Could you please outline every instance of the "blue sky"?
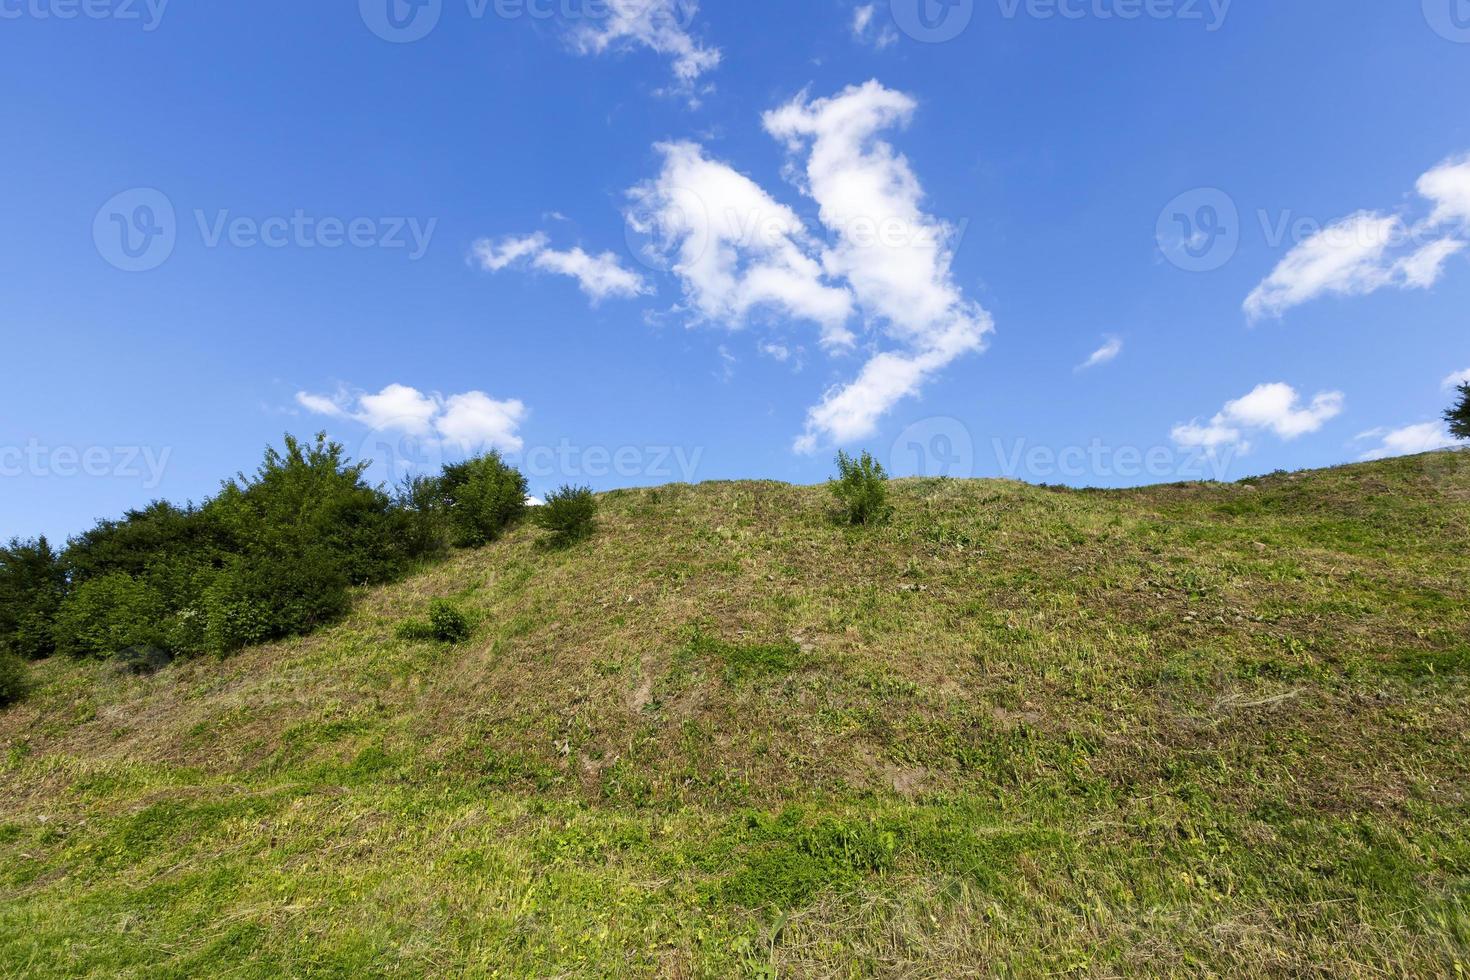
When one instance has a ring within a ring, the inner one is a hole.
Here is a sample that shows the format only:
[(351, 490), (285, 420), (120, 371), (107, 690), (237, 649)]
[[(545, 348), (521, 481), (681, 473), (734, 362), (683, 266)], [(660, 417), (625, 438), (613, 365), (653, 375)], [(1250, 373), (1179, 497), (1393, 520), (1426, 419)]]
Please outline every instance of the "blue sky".
[(377, 464), (379, 478), (495, 444), (526, 466), (538, 494), (570, 481), (605, 489), (683, 479), (768, 478), (808, 483), (827, 477), (836, 447), (870, 448), (894, 470), (1112, 486), (1323, 465), (1442, 444), (1448, 377), (1470, 368), (1470, 112), (1470, 4), (1080, 0), (705, 1), (585, 0), (198, 4), (103, 0), (0, 0), (0, 132), (0, 323), (8, 367), (0, 400), (0, 533), (63, 537), (153, 498), (201, 499), (283, 433), (325, 430)]

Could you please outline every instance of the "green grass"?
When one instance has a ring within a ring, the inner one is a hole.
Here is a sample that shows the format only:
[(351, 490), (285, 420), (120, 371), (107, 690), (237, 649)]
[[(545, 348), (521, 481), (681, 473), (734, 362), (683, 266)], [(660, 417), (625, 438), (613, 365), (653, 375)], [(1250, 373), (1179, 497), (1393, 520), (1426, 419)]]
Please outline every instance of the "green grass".
[[(825, 489), (738, 482), (617, 492), (599, 498), (599, 534), (568, 550), (546, 550), (529, 527), (397, 585), (362, 593), (350, 618), (315, 636), (132, 677), (99, 665), (52, 661), (33, 667), (29, 699), (0, 713), (0, 976), (917, 976), (1458, 976), (1470, 965), (1470, 457), (1442, 454), (1247, 482), (1079, 492), (999, 482), (898, 481), (891, 521), (867, 529), (836, 526)], [(478, 626), (456, 647), (399, 636), (436, 599), (452, 599)]]

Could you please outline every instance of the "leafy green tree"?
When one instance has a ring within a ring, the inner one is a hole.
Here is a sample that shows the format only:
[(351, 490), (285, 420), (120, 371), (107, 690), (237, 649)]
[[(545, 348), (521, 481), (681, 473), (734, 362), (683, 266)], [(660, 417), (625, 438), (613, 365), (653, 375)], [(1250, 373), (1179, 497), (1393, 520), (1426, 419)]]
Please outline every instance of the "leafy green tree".
[(312, 443), (304, 443), (287, 434), (283, 451), (270, 446), (260, 467), (251, 477), (242, 473), (224, 484), (220, 493), (205, 509), (221, 524), (241, 554), (263, 560), (290, 560), (313, 554), (312, 562), (323, 560), (318, 552), (325, 552), (352, 584), (384, 582), (400, 572), (406, 564), (406, 549), (396, 535), (392, 501), (385, 492), (366, 483), (362, 477), (369, 463), (348, 460), (341, 445), (330, 441), (320, 432)]
[(428, 558), (441, 556), (447, 551), (451, 541), (451, 530), (449, 520), (449, 507), (444, 495), (443, 477), (416, 476), (405, 478), (396, 489), (394, 507), (398, 520), (398, 534), (408, 554), (416, 558)]
[(496, 539), (525, 513), (528, 484), (524, 476), (518, 471), (506, 464), (498, 452), (493, 452), (445, 468), (441, 480), (442, 492), (448, 509), (449, 523), (455, 545), (462, 547), (478, 547)]
[(54, 621), (66, 591), (66, 574), (60, 558), (44, 536), (30, 541), (14, 539), (0, 549), (0, 652), (8, 652), (26, 659), (37, 659), (50, 655), (55, 649), (53, 630)]
[(74, 585), (115, 573), (138, 577), (146, 575), (161, 564), (175, 566), (182, 564), (221, 567), (224, 558), (238, 547), (213, 511), (189, 505), (180, 507), (164, 501), (156, 501), (144, 509), (128, 511), (120, 520), (101, 520), (92, 529), (71, 539), (64, 555), (64, 562), (70, 581)]
[(840, 450), (836, 461), (839, 471), (838, 477), (829, 484), (830, 490), (843, 506), (846, 520), (853, 525), (868, 525), (888, 519), (890, 509), (887, 503), (888, 477), (883, 467), (865, 450), (857, 460)]
[(1459, 385), (1458, 390), (1460, 398), (1459, 404), (1447, 411), (1445, 417), (1450, 426), (1451, 433), (1460, 439), (1470, 440), (1470, 381)]
[(105, 658), (132, 648), (166, 647), (168, 640), (169, 609), (163, 596), (144, 579), (131, 577), (120, 571), (83, 582), (61, 605), (54, 628), (58, 653), (80, 658)]

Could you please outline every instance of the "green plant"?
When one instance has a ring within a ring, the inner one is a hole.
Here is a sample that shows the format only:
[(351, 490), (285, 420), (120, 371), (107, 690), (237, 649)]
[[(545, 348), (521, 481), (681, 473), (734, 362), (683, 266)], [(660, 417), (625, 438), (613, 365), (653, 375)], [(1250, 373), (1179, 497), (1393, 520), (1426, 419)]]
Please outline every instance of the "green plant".
[(398, 521), (398, 534), (408, 554), (415, 558), (441, 557), (448, 549), (451, 539), (448, 505), (444, 497), (444, 483), (442, 477), (421, 476), (405, 477), (396, 489), (394, 506)]
[(107, 657), (129, 648), (163, 646), (167, 643), (166, 624), (168, 613), (163, 597), (146, 581), (118, 571), (83, 583), (62, 604), (58, 612), (54, 631), (57, 651), (68, 656), (98, 658)]
[(891, 511), (887, 503), (888, 477), (883, 467), (865, 450), (857, 460), (840, 450), (836, 460), (839, 476), (829, 484), (832, 493), (843, 506), (846, 521), (854, 526), (878, 523), (886, 519)]
[(437, 599), (430, 604), (429, 623), (433, 636), (440, 641), (451, 643), (463, 642), (471, 636), (471, 625), (467, 617), (457, 607), (447, 600)]
[(0, 652), (0, 709), (21, 700), (25, 693), (27, 685), (27, 669), (25, 661), (13, 654)]
[(388, 494), (363, 482), (368, 463), (349, 461), (340, 444), (329, 442), (321, 432), (312, 443), (304, 443), (287, 434), (284, 451), (267, 448), (264, 461), (253, 476), (240, 475), (223, 486), (221, 492), (205, 509), (228, 533), (237, 553), (275, 561), (279, 556), (299, 557), (317, 551), (353, 584), (385, 582), (404, 570), (409, 556), (395, 532), (398, 519)]
[(560, 544), (567, 544), (587, 537), (594, 531), (598, 505), (590, 488), (565, 486), (548, 496), (545, 504), (533, 512), (536, 525), (550, 533), (554, 542)]
[(472, 631), (472, 626), (467, 616), (448, 600), (438, 598), (431, 603), (428, 621), (412, 619), (401, 624), (396, 635), (401, 639), (413, 641), (438, 641), (452, 644), (462, 642), (470, 638)]
[(8, 651), (24, 658), (36, 659), (49, 655), (55, 648), (53, 624), (64, 595), (66, 580), (64, 567), (44, 536), (34, 541), (11, 540), (8, 545), (0, 548), (0, 652)]
[(1456, 438), (1470, 440), (1470, 382), (1466, 382), (1459, 385), (1457, 389), (1460, 397), (1460, 403), (1446, 412), (1445, 419), (1449, 424), (1451, 432)]
[(215, 654), (226, 654), (248, 646), (309, 631), (342, 615), (351, 604), (346, 576), (326, 548), (316, 548), (297, 555), (281, 555), (268, 558), (242, 558), (235, 561), (213, 581), (204, 595), (204, 647)]
[(527, 482), (522, 474), (505, 463), (497, 451), (445, 468), (441, 480), (442, 495), (448, 510), (449, 525), (455, 546), (463, 547), (478, 547), (496, 539), (523, 514), (526, 506)]

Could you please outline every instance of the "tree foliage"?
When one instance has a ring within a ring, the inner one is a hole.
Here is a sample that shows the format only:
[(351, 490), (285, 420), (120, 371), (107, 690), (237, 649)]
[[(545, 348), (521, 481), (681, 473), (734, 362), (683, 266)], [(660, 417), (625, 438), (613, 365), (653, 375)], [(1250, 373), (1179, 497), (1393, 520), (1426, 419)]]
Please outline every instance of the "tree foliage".
[(1451, 433), (1460, 439), (1470, 440), (1470, 381), (1458, 386), (1459, 403), (1446, 412), (1445, 419), (1449, 424)]
[(842, 506), (846, 521), (853, 525), (865, 525), (881, 522), (889, 516), (890, 510), (887, 503), (888, 477), (883, 467), (866, 450), (856, 459), (840, 450), (836, 460), (839, 476), (829, 484), (830, 490)]
[[(152, 651), (170, 655), (225, 654), (253, 644), (308, 632), (336, 619), (350, 607), (352, 587), (391, 581), (421, 559), (442, 553), (451, 541), (474, 546), (496, 538), (524, 511), (525, 479), (494, 453), (449, 467), (440, 475), (408, 479), (393, 496), (364, 480), (369, 463), (350, 460), (340, 445), (319, 434), (309, 442), (286, 436), (283, 447), (269, 447), (256, 471), (224, 482), (217, 496), (198, 506), (157, 502), (75, 536), (59, 556), (44, 539), (11, 542), (0, 550), (0, 653), (35, 658), (58, 652), (89, 659)], [(458, 634), (458, 628), (445, 619), (444, 631)]]
[(50, 655), (55, 648), (51, 625), (65, 595), (67, 578), (60, 558), (44, 537), (30, 541), (12, 540), (0, 550), (0, 654), (8, 653), (26, 659), (37, 659)]
[(524, 475), (506, 464), (498, 452), (493, 452), (444, 468), (440, 486), (454, 542), (458, 547), (478, 547), (495, 540), (525, 513), (528, 485)]
[(598, 502), (589, 487), (564, 486), (548, 496), (544, 505), (534, 511), (534, 520), (538, 527), (550, 532), (552, 543), (564, 545), (580, 540), (590, 535), (595, 529)]

